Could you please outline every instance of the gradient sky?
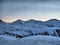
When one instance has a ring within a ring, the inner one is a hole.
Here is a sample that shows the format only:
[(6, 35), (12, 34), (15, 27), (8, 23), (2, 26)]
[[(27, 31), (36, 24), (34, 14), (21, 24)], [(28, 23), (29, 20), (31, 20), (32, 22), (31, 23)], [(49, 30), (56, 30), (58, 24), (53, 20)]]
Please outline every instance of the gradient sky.
[(19, 19), (26, 20), (31, 19), (42, 20), (46, 20), (54, 18), (56, 19), (60, 19), (60, 0), (56, 1), (58, 0), (52, 0), (54, 1), (50, 0), (49, 1), (47, 0), (36, 1), (38, 0), (34, 1), (9, 1), (1, 2), (0, 5), (0, 19), (5, 20), (3, 21), (9, 22)]

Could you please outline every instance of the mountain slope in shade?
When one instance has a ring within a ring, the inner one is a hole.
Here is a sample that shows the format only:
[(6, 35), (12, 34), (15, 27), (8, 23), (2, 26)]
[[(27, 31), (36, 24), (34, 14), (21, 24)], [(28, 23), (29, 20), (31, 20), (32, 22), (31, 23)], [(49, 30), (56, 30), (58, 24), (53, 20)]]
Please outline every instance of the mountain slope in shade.
[(60, 20), (54, 19), (52, 19), (45, 22), (46, 25), (54, 27), (55, 26), (56, 27), (60, 27)]
[(2, 20), (0, 20), (0, 33), (2, 33), (3, 31), (7, 31), (11, 28), (10, 27), (9, 23), (7, 23)]
[(7, 24), (7, 23), (0, 19), (0, 24)]
[(0, 20), (0, 26), (4, 26), (5, 27), (9, 25), (9, 23), (7, 23), (2, 20)]
[(33, 19), (29, 19), (31, 20), (25, 21), (25, 25), (27, 26), (36, 27), (34, 26), (39, 27), (45, 27), (46, 26), (42, 21), (38, 21)]
[(19, 19), (20, 20), (17, 20), (11, 23), (11, 25), (19, 25), (23, 24), (24, 21), (23, 21)]
[(25, 21), (20, 20), (16, 20), (16, 21), (11, 23), (11, 25), (21, 25), (31, 27), (45, 27), (46, 25), (41, 21), (39, 21), (32, 19)]

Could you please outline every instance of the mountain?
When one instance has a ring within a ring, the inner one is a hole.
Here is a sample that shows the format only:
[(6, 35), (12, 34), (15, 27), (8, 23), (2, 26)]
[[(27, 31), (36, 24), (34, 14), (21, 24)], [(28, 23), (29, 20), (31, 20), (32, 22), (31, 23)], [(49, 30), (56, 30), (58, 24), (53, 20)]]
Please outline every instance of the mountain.
[(0, 33), (2, 33), (3, 31), (7, 31), (11, 28), (10, 27), (9, 23), (7, 23), (0, 19)]
[(25, 26), (36, 27), (46, 27), (46, 25), (41, 21), (36, 20), (32, 19), (25, 21), (24, 25), (25, 23)]
[(60, 21), (56, 19), (52, 19), (45, 22), (39, 21), (32, 19), (27, 21), (17, 20), (15, 21), (10, 24), (7, 23), (1, 20), (0, 21), (0, 45), (8, 45), (6, 44), (11, 45), (20, 45), (18, 44), (23, 45), (45, 45), (43, 44), (50, 45), (60, 45), (60, 26), (59, 28), (60, 24)]
[(18, 20), (17, 20), (11, 23), (11, 25), (21, 25), (31, 27), (46, 27), (46, 26), (42, 21), (38, 21), (33, 19), (31, 19), (26, 21)]
[(5, 35), (16, 36), (14, 37), (19, 36), (20, 39), (20, 36), (24, 35), (22, 36), (25, 37), (36, 35), (42, 35), (55, 36), (60, 37), (60, 29), (59, 24), (57, 27), (57, 23), (58, 25), (60, 22), (60, 21), (56, 19), (52, 19), (45, 22), (39, 21), (32, 19), (31, 19), (26, 21), (18, 20), (17, 20), (13, 22), (12, 23), (7, 25), (6, 23), (1, 20), (0, 19), (0, 24), (3, 24), (1, 25), (0, 26), (0, 32), (1, 30), (0, 34), (2, 31), (4, 35), (7, 34)]
[(23, 24), (24, 21), (23, 21), (19, 19), (11, 23), (11, 25), (19, 25)]
[(0, 24), (7, 24), (7, 23), (0, 19)]
[(41, 21), (39, 21), (32, 19), (25, 21), (25, 25), (26, 24), (32, 25), (30, 24), (34, 25), (39, 24), (37, 25), (42, 24), (44, 23)]
[(0, 19), (0, 26), (4, 26), (4, 27), (8, 25), (9, 25), (9, 24)]
[(44, 22), (47, 26), (54, 27), (55, 26), (56, 27), (60, 27), (60, 20), (55, 19), (51, 19), (49, 20), (45, 22)]
[(44, 23), (41, 21), (39, 21), (32, 19), (28, 20), (27, 19), (26, 23)]
[[(60, 28), (59, 27), (60, 25), (59, 24), (60, 24), (60, 21), (56, 19), (50, 19), (50, 20), (43, 22), (42, 21), (37, 21), (37, 20), (31, 19), (26, 21), (22, 21), (22, 20), (16, 20), (15, 22), (12, 23), (12, 25), (14, 25), (13, 27), (15, 27), (17, 29), (25, 31), (26, 33), (29, 33), (30, 32), (30, 33), (33, 33), (34, 35), (39, 35), (39, 34), (42, 34), (42, 35), (51, 35), (51, 36), (54, 35), (54, 36), (59, 36), (60, 34), (58, 35), (58, 33), (60, 33), (60, 32), (55, 31), (58, 29), (60, 31)], [(29, 35), (29, 34), (26, 34)], [(18, 25), (16, 26), (16, 25)], [(20, 26), (18, 27), (18, 26)], [(22, 25), (23, 25), (23, 26)]]
[(41, 26), (46, 27), (44, 26), (53, 27), (55, 26), (56, 27), (60, 27), (60, 20), (55, 19), (51, 19), (47, 21), (43, 22), (44, 21), (39, 21), (32, 19), (26, 21), (18, 20), (17, 20), (11, 23), (13, 25), (21, 25), (30, 26), (34, 27), (35, 26)]

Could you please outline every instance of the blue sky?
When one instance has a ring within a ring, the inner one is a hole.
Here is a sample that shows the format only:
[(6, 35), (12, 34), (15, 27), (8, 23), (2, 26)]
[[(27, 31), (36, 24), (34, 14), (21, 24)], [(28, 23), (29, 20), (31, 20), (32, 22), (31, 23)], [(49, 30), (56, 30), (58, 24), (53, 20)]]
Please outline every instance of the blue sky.
[(60, 19), (60, 1), (6, 1), (2, 3), (1, 2), (0, 9), (3, 9), (1, 10), (0, 11), (0, 19), (2, 19), (7, 22), (10, 22), (18, 19), (27, 20), (31, 19), (42, 20), (46, 20), (54, 18), (59, 19)]

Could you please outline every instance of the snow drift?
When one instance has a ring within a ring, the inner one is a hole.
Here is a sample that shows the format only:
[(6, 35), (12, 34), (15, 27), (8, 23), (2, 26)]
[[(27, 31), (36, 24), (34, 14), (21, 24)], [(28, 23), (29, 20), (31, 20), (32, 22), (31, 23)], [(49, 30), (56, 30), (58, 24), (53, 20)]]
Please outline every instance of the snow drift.
[[(60, 38), (58, 37), (46, 36), (33, 36), (27, 37), (20, 39), (14, 39), (16, 38), (12, 39), (12, 37), (6, 36), (0, 36), (0, 45), (60, 45)], [(1, 37), (2, 37), (2, 38), (1, 39)], [(7, 38), (8, 38), (8, 39), (7, 40)]]

